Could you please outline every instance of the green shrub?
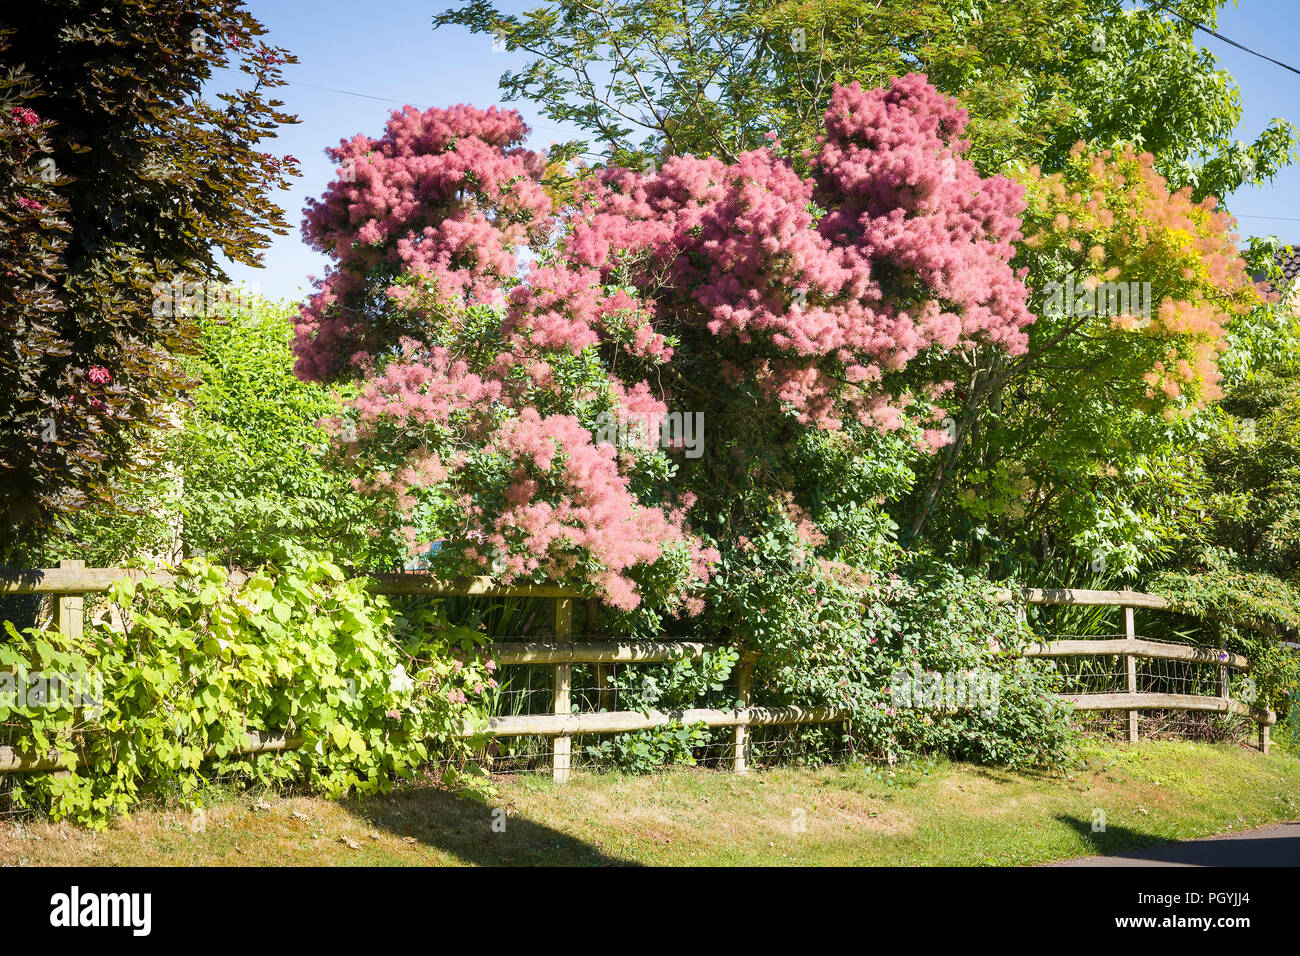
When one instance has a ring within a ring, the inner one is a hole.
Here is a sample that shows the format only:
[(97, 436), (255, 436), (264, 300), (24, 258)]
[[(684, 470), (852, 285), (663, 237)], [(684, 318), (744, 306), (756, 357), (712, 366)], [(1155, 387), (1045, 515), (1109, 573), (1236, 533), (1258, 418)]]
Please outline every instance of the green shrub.
[[(946, 565), (919, 560), (900, 570), (908, 579), (899, 585), (890, 604), (896, 618), (883, 652), (886, 659), (899, 660), (911, 671), (913, 661), (923, 675), (921, 706), (896, 707), (890, 732), (904, 753), (944, 754), (956, 759), (1018, 767), (1060, 767), (1072, 760), (1078, 740), (1071, 707), (1057, 696), (1061, 682), (1051, 661), (1020, 656), (1034, 636), (1018, 618), (1015, 607), (993, 602), (994, 586), (979, 577), (969, 577)], [(936, 706), (929, 693), (938, 676), (964, 676), (993, 691), (976, 704), (950, 707), (951, 692), (944, 695), (944, 704)]]
[[(396, 615), (385, 599), (368, 593), (361, 578), (349, 577), (327, 558), (293, 547), (235, 587), (224, 570), (199, 559), (183, 562), (171, 586), (148, 580), (115, 584), (110, 596), (126, 626), (91, 625), (76, 643), (56, 631), (18, 630), (6, 622), (11, 641), (0, 646), (0, 667), (13, 672), (13, 685), (0, 701), (0, 715), (9, 745), (26, 754), (60, 753), (70, 773), (14, 775), (13, 803), (99, 826), (149, 794), (176, 794), (193, 805), (211, 776), (252, 784), (301, 786), (333, 797), (386, 791), (394, 779), (412, 774), (439, 741), (469, 751), (452, 736), (469, 721), (481, 722), (494, 666), (475, 653), (483, 638), (477, 631), (449, 625), (439, 611), (426, 609), (409, 618)], [(299, 749), (259, 755), (240, 754), (249, 733), (297, 738)], [(73, 693), (33, 700), (34, 675), (56, 673), (77, 678)]]
[[(765, 533), (724, 554), (713, 582), (720, 598), (710, 610), (709, 623), (742, 648), (760, 653), (755, 676), (755, 704), (842, 707), (852, 715), (847, 734), (856, 752), (880, 758), (942, 753), (955, 758), (1017, 766), (1059, 766), (1071, 759), (1075, 737), (1069, 709), (1056, 695), (1059, 682), (1050, 663), (1018, 656), (1031, 637), (1012, 608), (993, 603), (994, 585), (927, 558), (881, 560), (881, 569), (867, 572), (833, 560), (819, 559), (800, 540), (794, 524), (777, 521)], [(960, 688), (978, 687), (996, 697), (971, 707)], [(920, 694), (899, 694), (919, 683)], [(944, 684), (945, 692), (935, 695), (936, 682)]]

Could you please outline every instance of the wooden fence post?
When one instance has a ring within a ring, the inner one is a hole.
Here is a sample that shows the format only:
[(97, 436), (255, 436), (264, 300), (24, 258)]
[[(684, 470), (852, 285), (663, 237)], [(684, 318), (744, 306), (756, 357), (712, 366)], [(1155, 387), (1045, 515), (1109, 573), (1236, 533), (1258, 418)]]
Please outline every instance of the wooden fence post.
[[(598, 711), (613, 711), (615, 706), (615, 693), (609, 682), (614, 669), (610, 665), (601, 663), (591, 665), (593, 681), (597, 690), (596, 707)], [(585, 603), (585, 615), (584, 640), (589, 641), (595, 640), (598, 627), (599, 603), (598, 599), (588, 599)]]
[[(1125, 657), (1126, 665), (1127, 689), (1128, 693), (1137, 694), (1136, 656), (1128, 653)], [(1135, 615), (1133, 606), (1124, 606), (1124, 615), (1126, 640), (1131, 642), (1136, 641)], [(1127, 736), (1130, 743), (1138, 742), (1138, 710), (1129, 710), (1127, 720)]]
[(1259, 722), (1259, 746), (1262, 754), (1268, 755), (1270, 746), (1270, 727), (1267, 723)]
[[(754, 667), (757, 655), (751, 652), (742, 652), (737, 674), (737, 697), (743, 709), (747, 712), (751, 704)], [(747, 719), (736, 724), (733, 730), (733, 771), (739, 774), (747, 773), (747, 754), (749, 742), (749, 724)]]
[[(84, 619), (84, 595), (62, 595), (55, 598), (53, 610), (53, 627), (73, 640), (80, 640), (83, 635)], [(76, 569), (85, 569), (85, 560), (69, 559), (59, 561), (59, 568)], [(67, 769), (61, 767), (50, 772), (53, 777), (69, 777), (71, 772)]]
[[(555, 682), (553, 700), (553, 714), (567, 716), (571, 713), (571, 695), (572, 665), (567, 663), (555, 665)], [(553, 781), (562, 784), (568, 782), (571, 762), (571, 738), (567, 735), (555, 737), (553, 753)], [(555, 638), (557, 642), (572, 642), (572, 598), (555, 598), (554, 617)]]
[[(84, 618), (84, 595), (77, 594), (58, 596), (54, 602), (53, 624), (55, 629), (74, 639), (82, 638)], [(62, 560), (59, 564), (60, 569), (82, 569), (86, 566), (84, 560)]]

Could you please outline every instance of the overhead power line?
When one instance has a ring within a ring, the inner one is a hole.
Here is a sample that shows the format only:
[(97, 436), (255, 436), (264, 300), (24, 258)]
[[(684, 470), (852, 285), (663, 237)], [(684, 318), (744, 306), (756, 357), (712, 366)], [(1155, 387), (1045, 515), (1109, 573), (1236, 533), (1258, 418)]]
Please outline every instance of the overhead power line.
[[(423, 108), (409, 101), (348, 90), (322, 86), (301, 81), (285, 79), (281, 78), (285, 84), (356, 97), (403, 106), (410, 105), (415, 105), (418, 110)], [(568, 132), (560, 128), (541, 123), (528, 123), (531, 128), (548, 130), (561, 133), (568, 134)], [(233, 67), (220, 67), (218, 68), (234, 71)], [(585, 153), (582, 155), (597, 156), (601, 154)]]
[(1162, 3), (1154, 3), (1156, 7), (1176, 17), (1195, 28), (1223, 42), (1281, 67), (1300, 76), (1300, 69), (1266, 55), (1233, 40), (1167, 6)]

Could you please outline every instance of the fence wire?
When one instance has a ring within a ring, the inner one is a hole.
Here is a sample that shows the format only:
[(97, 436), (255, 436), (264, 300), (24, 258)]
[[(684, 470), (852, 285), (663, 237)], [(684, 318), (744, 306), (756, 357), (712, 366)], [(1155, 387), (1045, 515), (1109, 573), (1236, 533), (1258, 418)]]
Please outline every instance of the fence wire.
[[(1140, 739), (1186, 739), (1204, 742), (1250, 742), (1257, 730), (1255, 722), (1245, 716), (1202, 711), (1162, 710), (1138, 710), (1138, 731)], [(1151, 658), (1134, 655), (1136, 692), (1222, 697), (1224, 675), (1218, 663)], [(1052, 658), (1052, 663), (1062, 680), (1061, 692), (1067, 695), (1126, 693), (1129, 689), (1127, 656), (1120, 654)], [(1077, 723), (1088, 734), (1109, 739), (1125, 737), (1127, 733), (1127, 711), (1079, 711)], [(1127, 634), (1119, 633), (1082, 635), (1063, 633), (1039, 636), (1041, 641), (1126, 639)], [(1239, 699), (1243, 696), (1242, 682), (1248, 678), (1239, 670), (1226, 667), (1227, 697)], [(1150, 639), (1137, 634), (1139, 640)]]

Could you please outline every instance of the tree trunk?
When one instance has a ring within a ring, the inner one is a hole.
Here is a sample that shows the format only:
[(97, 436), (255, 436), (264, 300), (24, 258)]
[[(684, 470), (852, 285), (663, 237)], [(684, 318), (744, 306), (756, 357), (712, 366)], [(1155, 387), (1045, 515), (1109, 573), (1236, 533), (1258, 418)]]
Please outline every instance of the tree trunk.
[(1010, 375), (996, 354), (989, 367), (977, 370), (972, 378), (969, 397), (953, 427), (953, 439), (944, 449), (915, 513), (908, 534), (908, 544), (913, 544), (920, 536), (946, 489), (970, 434), (984, 410), (1005, 385)]

